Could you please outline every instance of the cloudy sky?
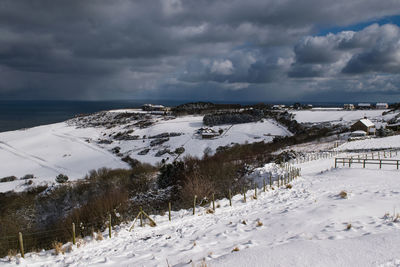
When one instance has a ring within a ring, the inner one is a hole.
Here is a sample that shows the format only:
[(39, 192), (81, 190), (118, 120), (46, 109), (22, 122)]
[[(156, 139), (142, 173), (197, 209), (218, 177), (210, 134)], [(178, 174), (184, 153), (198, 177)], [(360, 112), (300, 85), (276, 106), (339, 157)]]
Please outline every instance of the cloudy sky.
[(400, 101), (400, 0), (303, 0), (124, 0), (103, 1), (59, 0), (1, 0), (0, 5), (0, 99), (86, 99), (91, 100), (114, 99), (174, 99), (242, 101), (384, 101)]

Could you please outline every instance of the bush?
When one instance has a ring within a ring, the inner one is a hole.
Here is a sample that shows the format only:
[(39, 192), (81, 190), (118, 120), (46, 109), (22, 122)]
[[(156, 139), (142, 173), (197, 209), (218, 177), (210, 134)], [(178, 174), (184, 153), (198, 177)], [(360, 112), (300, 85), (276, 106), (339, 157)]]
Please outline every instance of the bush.
[(34, 179), (35, 178), (33, 174), (27, 174), (24, 176), (20, 178), (23, 180)]
[(178, 185), (182, 185), (184, 178), (184, 173), (185, 167), (183, 162), (174, 161), (173, 163), (164, 165), (160, 168), (160, 173), (158, 176), (157, 181), (157, 185), (161, 188), (165, 188), (169, 186)]
[(183, 147), (179, 147), (175, 149), (174, 153), (177, 154), (181, 154), (185, 152), (185, 148)]
[(59, 183), (65, 183), (69, 180), (68, 176), (67, 176), (63, 174), (59, 174), (56, 178), (56, 182)]
[(8, 176), (6, 177), (0, 178), (0, 183), (8, 182), (17, 180), (17, 177), (13, 176)]

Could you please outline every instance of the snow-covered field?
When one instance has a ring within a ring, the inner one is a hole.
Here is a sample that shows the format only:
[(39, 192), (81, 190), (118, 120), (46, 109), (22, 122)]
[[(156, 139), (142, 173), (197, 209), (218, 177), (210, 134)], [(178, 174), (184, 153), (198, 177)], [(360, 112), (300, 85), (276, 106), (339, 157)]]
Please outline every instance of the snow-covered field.
[[(217, 132), (220, 128), (224, 131), (222, 135), (214, 139), (203, 139), (195, 133), (199, 128), (204, 127), (201, 116), (186, 116), (165, 120), (163, 116), (153, 115), (154, 124), (146, 128), (142, 128), (129, 125), (132, 134), (141, 137), (137, 140), (115, 140), (108, 136), (126, 131), (127, 125), (123, 124), (110, 129), (106, 127), (76, 127), (70, 123), (59, 123), (15, 131), (0, 133), (0, 178), (13, 175), (19, 178), (27, 174), (32, 174), (38, 178), (32, 179), (34, 185), (49, 182), (54, 182), (56, 176), (61, 173), (69, 176), (70, 180), (74, 180), (82, 178), (91, 170), (103, 167), (114, 168), (128, 168), (128, 165), (120, 159), (127, 155), (142, 162), (155, 164), (163, 159), (171, 161), (180, 154), (167, 154), (156, 156), (157, 152), (164, 150), (173, 151), (177, 148), (182, 147), (186, 150), (181, 156), (189, 155), (201, 157), (207, 147), (213, 154), (217, 147), (229, 145), (236, 143), (271, 141), (275, 135), (285, 136), (291, 134), (287, 129), (273, 120), (265, 120), (260, 122), (232, 125), (222, 125), (214, 128)], [(26, 180), (18, 180), (0, 183), (0, 192), (12, 190), (21, 191), (27, 188)], [(153, 140), (145, 137), (174, 132), (182, 135), (169, 137), (169, 140), (159, 145), (154, 146), (150, 145)], [(136, 110), (120, 110), (109, 112), (113, 114), (131, 112), (140, 114), (144, 113)], [(119, 156), (111, 152), (114, 147), (120, 147)], [(107, 137), (113, 142), (110, 144), (99, 143)], [(137, 153), (146, 149), (150, 150), (145, 156)]]
[[(250, 143), (263, 141), (268, 142), (272, 141), (273, 137), (277, 135), (282, 136), (292, 135), (287, 129), (273, 120), (265, 120), (261, 122), (248, 123), (232, 125), (222, 125), (213, 127), (217, 132), (220, 128), (224, 131), (221, 136), (213, 139), (203, 139), (198, 135), (195, 134), (198, 129), (205, 126), (203, 124), (203, 116), (186, 116), (164, 121), (159, 121), (155, 124), (147, 128), (135, 130), (134, 134), (141, 136), (152, 136), (167, 132), (177, 132), (183, 134), (179, 136), (170, 137), (168, 141), (159, 146), (151, 148), (150, 145), (151, 139), (122, 141), (117, 144), (115, 142), (107, 147), (109, 148), (117, 145), (121, 147), (121, 152), (124, 154), (128, 153), (133, 158), (146, 162), (154, 164), (161, 161), (161, 159), (172, 158), (169, 154), (157, 158), (156, 153), (161, 149), (168, 149), (172, 151), (180, 147), (184, 147), (185, 151), (181, 156), (189, 155), (193, 156), (202, 157), (206, 148), (210, 148), (213, 153), (217, 147), (229, 145), (236, 143), (242, 144), (246, 142)], [(138, 152), (150, 147), (150, 151), (147, 155), (138, 155)]]
[[(68, 126), (64, 122), (22, 130), (0, 133), (0, 173), (0, 177), (13, 176), (21, 177), (27, 174), (33, 174), (36, 178), (31, 180), (37, 185), (49, 181), (53, 182), (56, 176), (61, 173), (69, 176), (70, 180), (82, 178), (90, 170), (102, 167), (117, 168), (128, 168), (127, 164), (111, 153), (101, 148), (94, 143), (90, 142), (90, 138), (99, 134), (99, 129), (90, 128), (80, 129)], [(26, 189), (25, 180), (16, 180), (16, 181), (0, 183), (0, 192), (4, 192), (10, 190), (20, 191)]]
[(364, 117), (366, 117), (373, 120), (381, 118), (383, 112), (388, 110), (355, 110), (351, 111), (347, 110), (299, 110), (301, 111), (296, 111), (290, 112), (295, 115), (295, 119), (300, 123), (315, 123), (328, 122), (336, 124), (344, 124), (350, 122), (356, 121)]
[[(104, 241), (87, 240), (85, 244), (79, 248), (73, 247), (71, 252), (56, 256), (50, 251), (27, 254), (25, 259), (3, 259), (1, 263), (6, 266), (92, 266), (184, 266), (199, 266), (203, 261), (209, 266), (398, 266), (400, 256), (397, 248), (400, 243), (400, 222), (396, 218), (400, 202), (399, 171), (389, 167), (378, 171), (376, 167), (332, 169), (333, 158), (313, 161), (297, 165), (302, 168), (302, 177), (294, 181), (292, 189), (281, 188), (264, 193), (259, 190), (258, 199), (251, 199), (252, 191), (247, 192), (247, 203), (243, 202), (241, 194), (233, 197), (233, 207), (229, 206), (228, 200), (218, 200), (215, 214), (206, 214), (206, 208), (201, 208), (195, 216), (191, 215), (191, 210), (181, 210), (172, 214), (172, 222), (168, 222), (168, 216), (156, 216), (157, 227), (136, 228), (131, 232), (127, 231), (130, 225), (118, 227), (113, 232), (114, 237), (110, 239), (106, 236)], [(274, 165), (268, 165), (256, 173), (262, 174), (280, 171)], [(339, 193), (344, 190), (348, 195), (347, 199), (339, 197)]]
[(396, 136), (392, 136), (381, 138), (376, 138), (361, 140), (353, 141), (345, 143), (337, 148), (339, 149), (337, 150), (366, 150), (387, 149), (396, 149), (400, 148), (400, 135), (394, 135)]

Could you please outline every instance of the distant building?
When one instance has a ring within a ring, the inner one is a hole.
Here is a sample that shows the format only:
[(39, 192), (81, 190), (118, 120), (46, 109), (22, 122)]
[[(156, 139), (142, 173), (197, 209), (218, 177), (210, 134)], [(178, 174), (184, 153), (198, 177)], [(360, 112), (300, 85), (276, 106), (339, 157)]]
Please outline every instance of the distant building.
[(283, 109), (287, 106), (283, 105), (274, 105), (273, 104), (272, 109), (279, 110)]
[(142, 106), (142, 110), (147, 111), (166, 111), (166, 107), (165, 107), (162, 105), (145, 104)]
[(388, 109), (389, 105), (386, 103), (376, 103), (376, 109)]
[(211, 139), (220, 135), (219, 133), (214, 130), (210, 128), (200, 128), (197, 132), (201, 135), (202, 139)]
[(371, 109), (371, 104), (369, 103), (358, 103), (358, 105), (357, 105), (359, 109)]
[(369, 119), (365, 118), (363, 119), (361, 119), (355, 123), (351, 126), (351, 131), (353, 132), (358, 131), (362, 131), (366, 132), (366, 135), (375, 135), (376, 129), (375, 125)]
[(347, 110), (354, 110), (355, 108), (354, 104), (344, 104), (344, 109)]

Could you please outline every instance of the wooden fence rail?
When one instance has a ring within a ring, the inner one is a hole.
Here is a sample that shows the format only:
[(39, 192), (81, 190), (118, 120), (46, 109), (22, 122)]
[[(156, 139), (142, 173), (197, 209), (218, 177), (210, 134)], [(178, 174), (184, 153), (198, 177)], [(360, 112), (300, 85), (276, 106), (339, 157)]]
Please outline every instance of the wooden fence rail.
[(363, 166), (364, 169), (366, 165), (379, 165), (379, 169), (381, 169), (383, 164), (384, 165), (389, 165), (396, 166), (397, 170), (399, 169), (400, 164), (400, 160), (396, 159), (380, 159), (360, 158), (335, 158), (335, 168), (339, 167), (337, 166), (341, 164), (343, 165), (341, 166), (346, 166), (350, 167), (355, 164), (359, 164)]

